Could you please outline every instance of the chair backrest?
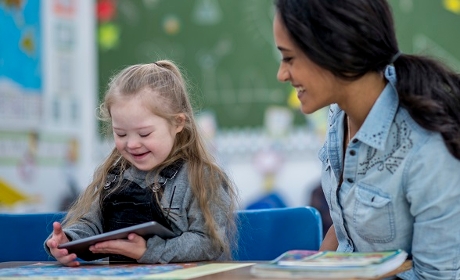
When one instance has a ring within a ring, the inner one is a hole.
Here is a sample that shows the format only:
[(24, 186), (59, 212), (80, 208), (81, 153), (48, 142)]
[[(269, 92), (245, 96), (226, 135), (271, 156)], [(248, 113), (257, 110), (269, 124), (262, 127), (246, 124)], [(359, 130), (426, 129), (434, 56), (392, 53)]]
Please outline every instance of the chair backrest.
[(45, 240), (53, 230), (52, 225), (54, 221), (61, 221), (65, 215), (64, 211), (55, 213), (34, 213), (28, 214), (4, 213), (0, 213), (0, 262), (11, 261), (40, 261), (55, 260), (48, 256), (43, 246)]
[(291, 250), (318, 250), (321, 244), (323, 235), (321, 218), (318, 210), (309, 206), (304, 207), (293, 207), (264, 209), (242, 210), (236, 211), (236, 215), (239, 231), (237, 240), (238, 248), (233, 251), (232, 256), (234, 260), (243, 261), (264, 261), (274, 259), (286, 251)]

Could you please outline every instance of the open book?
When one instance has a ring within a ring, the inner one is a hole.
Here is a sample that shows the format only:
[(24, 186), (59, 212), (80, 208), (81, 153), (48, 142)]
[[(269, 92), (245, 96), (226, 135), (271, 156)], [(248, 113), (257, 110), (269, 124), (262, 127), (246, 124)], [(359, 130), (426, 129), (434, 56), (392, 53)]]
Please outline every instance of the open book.
[(251, 268), (251, 272), (254, 276), (261, 277), (294, 278), (320, 278), (337, 279), (362, 278), (373, 278), (382, 276), (396, 269), (403, 264), (407, 257), (407, 253), (403, 250), (386, 251), (378, 252), (346, 252), (322, 251), (292, 250), (284, 253), (274, 260), (267, 263), (260, 263), (255, 265)]

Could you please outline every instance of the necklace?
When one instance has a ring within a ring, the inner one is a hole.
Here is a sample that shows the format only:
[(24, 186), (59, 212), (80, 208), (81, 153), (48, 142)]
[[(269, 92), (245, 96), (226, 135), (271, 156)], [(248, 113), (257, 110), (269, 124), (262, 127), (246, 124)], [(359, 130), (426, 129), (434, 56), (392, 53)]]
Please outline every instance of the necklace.
[(348, 136), (348, 142), (349, 144), (351, 140), (351, 136), (350, 121), (349, 116), (347, 114), (347, 120)]

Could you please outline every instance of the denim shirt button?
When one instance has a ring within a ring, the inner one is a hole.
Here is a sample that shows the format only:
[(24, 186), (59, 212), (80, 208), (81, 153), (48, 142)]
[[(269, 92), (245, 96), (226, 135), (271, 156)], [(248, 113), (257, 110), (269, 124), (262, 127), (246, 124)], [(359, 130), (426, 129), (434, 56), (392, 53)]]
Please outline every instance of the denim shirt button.
[(355, 181), (351, 178), (347, 178), (347, 180), (349, 183), (353, 183)]
[(356, 151), (354, 150), (352, 150), (348, 153), (352, 156), (356, 155)]

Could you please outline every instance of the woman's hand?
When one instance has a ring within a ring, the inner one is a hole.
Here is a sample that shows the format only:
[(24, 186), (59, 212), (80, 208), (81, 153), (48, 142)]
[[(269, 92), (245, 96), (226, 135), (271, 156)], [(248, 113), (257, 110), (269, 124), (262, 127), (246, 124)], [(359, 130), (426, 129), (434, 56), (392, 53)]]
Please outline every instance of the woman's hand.
[(60, 222), (53, 222), (53, 231), (52, 236), (46, 243), (46, 244), (50, 250), (50, 253), (55, 257), (57, 261), (67, 266), (79, 266), (80, 264), (77, 260), (76, 262), (77, 257), (75, 253), (69, 254), (67, 249), (61, 249), (57, 248), (59, 244), (67, 243), (69, 240), (63, 231)]
[(336, 236), (335, 231), (334, 225), (331, 225), (324, 238), (319, 250), (322, 251), (328, 250), (331, 251), (336, 251), (338, 247), (338, 241)]

